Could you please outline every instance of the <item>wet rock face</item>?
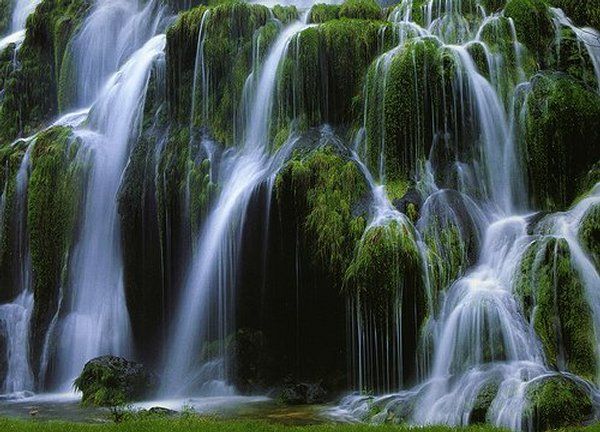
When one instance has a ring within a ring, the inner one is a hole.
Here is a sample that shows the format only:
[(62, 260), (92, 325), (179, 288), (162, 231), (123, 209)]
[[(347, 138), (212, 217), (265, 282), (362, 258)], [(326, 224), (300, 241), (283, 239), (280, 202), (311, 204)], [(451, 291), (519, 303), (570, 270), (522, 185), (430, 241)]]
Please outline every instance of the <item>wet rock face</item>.
[(103, 356), (91, 360), (86, 364), (80, 376), (76, 379), (74, 384), (77, 389), (83, 393), (82, 404), (89, 406), (117, 406), (149, 396), (156, 387), (158, 381), (156, 376), (141, 364), (118, 357), (112, 356)]

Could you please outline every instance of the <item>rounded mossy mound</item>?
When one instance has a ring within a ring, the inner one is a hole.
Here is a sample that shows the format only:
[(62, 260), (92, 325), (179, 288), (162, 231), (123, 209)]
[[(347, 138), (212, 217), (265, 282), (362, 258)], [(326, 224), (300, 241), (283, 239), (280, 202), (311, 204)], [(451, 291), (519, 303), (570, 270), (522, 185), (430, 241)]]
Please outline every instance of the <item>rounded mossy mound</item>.
[[(349, 263), (356, 243), (364, 231), (365, 217), (355, 210), (361, 199), (367, 191), (366, 180), (354, 162), (346, 160), (331, 147), (325, 146), (302, 156), (299, 151), (277, 176), (275, 188), (278, 203), (293, 212), (300, 222), (304, 236), (313, 247), (313, 258), (332, 274), (342, 275)], [(286, 209), (282, 209), (283, 213), (287, 213)]]
[(533, 53), (540, 63), (544, 63), (544, 57), (549, 49), (554, 37), (554, 29), (548, 5), (545, 0), (509, 0), (506, 5), (503, 12), (504, 16), (512, 19), (514, 23), (517, 35), (519, 41), (524, 44), (531, 53)]
[[(435, 172), (444, 172), (443, 166), (449, 161), (445, 149), (454, 146), (452, 154), (456, 154), (460, 143), (468, 140), (459, 138), (462, 128), (453, 110), (451, 81), (454, 74), (454, 59), (441, 48), (439, 41), (433, 38), (410, 39), (401, 49), (382, 58), (370, 68), (367, 77), (366, 93), (365, 122), (367, 133), (367, 162), (372, 171), (377, 173), (382, 152), (384, 161), (383, 172), (386, 181), (409, 180), (416, 172), (420, 162), (428, 157), (433, 146), (439, 149), (431, 162), (441, 167)], [(444, 130), (448, 125), (456, 125), (458, 130)]]
[(279, 71), (278, 98), (281, 106), (278, 120), (280, 129), (294, 122), (302, 129), (327, 123), (333, 125), (354, 125), (361, 116), (362, 112), (360, 101), (362, 95), (365, 73), (375, 57), (391, 45), (392, 35), (391, 31), (381, 32), (388, 24), (381, 21), (357, 19), (337, 19), (306, 29), (297, 35), (290, 45), (285, 62)]
[(345, 280), (346, 294), (357, 301), (366, 316), (371, 315), (377, 319), (383, 319), (393, 313), (397, 307), (403, 307), (403, 303), (409, 298), (415, 297), (419, 316), (423, 317), (425, 313), (426, 297), (422, 281), (422, 268), (420, 256), (412, 228), (407, 223), (393, 222), (388, 225), (371, 227), (367, 230), (358, 244), (355, 255), (346, 272)]
[(577, 195), (577, 185), (585, 177), (592, 166), (600, 157), (600, 146), (588, 143), (600, 143), (600, 96), (593, 90), (586, 87), (564, 75), (554, 74), (545, 74), (534, 77), (531, 90), (526, 101), (526, 114), (524, 124), (524, 141), (529, 183), (534, 207), (552, 211), (567, 208)]
[(593, 410), (593, 404), (589, 389), (565, 376), (557, 375), (543, 378), (531, 384), (527, 390), (527, 403), (524, 413), (524, 422), (531, 425), (535, 431), (543, 431), (581, 425), (592, 418)]
[(82, 392), (82, 405), (87, 406), (106, 406), (110, 407), (123, 405), (128, 402), (136, 401), (149, 396), (157, 384), (157, 378), (141, 364), (118, 357), (110, 356), (104, 356), (90, 360), (85, 366), (80, 376), (75, 380), (74, 385), (76, 389)]
[(560, 370), (568, 371), (591, 380), (596, 376), (597, 360), (595, 346), (595, 334), (591, 308), (588, 303), (584, 284), (572, 262), (570, 249), (565, 239), (544, 238), (533, 242), (524, 255), (517, 280), (516, 291), (524, 309), (527, 318), (533, 323), (533, 327), (542, 344), (547, 362)]

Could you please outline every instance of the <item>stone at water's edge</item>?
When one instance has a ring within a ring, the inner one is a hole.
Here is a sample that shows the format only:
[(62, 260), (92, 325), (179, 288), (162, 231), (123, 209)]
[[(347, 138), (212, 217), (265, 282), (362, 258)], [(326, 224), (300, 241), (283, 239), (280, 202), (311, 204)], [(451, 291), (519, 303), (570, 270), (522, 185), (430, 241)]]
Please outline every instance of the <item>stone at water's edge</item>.
[(327, 395), (327, 393), (320, 383), (289, 383), (281, 390), (280, 399), (285, 405), (305, 405), (320, 404), (324, 403)]
[(75, 381), (74, 386), (83, 393), (82, 404), (88, 406), (117, 406), (149, 396), (156, 387), (158, 381), (155, 375), (149, 371), (141, 364), (118, 357), (112, 356), (103, 356), (91, 360), (86, 364), (81, 374)]

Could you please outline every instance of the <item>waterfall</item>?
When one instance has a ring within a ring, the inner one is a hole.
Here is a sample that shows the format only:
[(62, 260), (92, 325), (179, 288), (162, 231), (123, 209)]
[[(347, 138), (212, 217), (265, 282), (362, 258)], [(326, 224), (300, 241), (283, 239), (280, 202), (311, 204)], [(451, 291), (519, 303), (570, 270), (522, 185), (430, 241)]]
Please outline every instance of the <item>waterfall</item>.
[[(471, 268), (442, 292), (439, 304), (420, 338), (431, 338), (433, 359), (431, 369), (420, 384), (409, 390), (403, 389), (392, 395), (373, 399), (366, 396), (350, 396), (342, 401), (341, 410), (359, 418), (369, 418), (375, 422), (384, 421), (388, 413), (400, 413), (402, 420), (421, 425), (434, 424), (465, 425), (469, 423), (477, 398), (488, 386), (497, 386), (497, 392), (489, 408), (487, 420), (498, 426), (518, 430), (523, 429), (528, 389), (537, 382), (554, 374), (547, 365), (542, 346), (523, 314), (522, 308), (515, 296), (515, 283), (524, 253), (537, 236), (528, 232), (529, 221), (527, 197), (517, 145), (518, 99), (529, 91), (522, 68), (522, 48), (517, 40), (513, 22), (509, 19), (516, 70), (515, 75), (502, 66), (505, 60), (497, 53), (493, 53), (481, 39), (482, 29), (500, 19), (500, 15), (487, 15), (481, 7), (479, 25), (476, 32), (462, 16), (460, 2), (426, 2), (423, 6), (424, 28), (412, 22), (413, 1), (404, 0), (391, 15), (397, 29), (399, 45), (379, 58), (373, 68), (385, 90), (392, 58), (405, 50), (405, 36), (415, 38), (432, 37), (439, 42), (439, 50), (450, 55), (455, 66), (452, 106), (470, 107), (477, 134), (474, 139), (479, 147), (469, 165), (475, 174), (469, 181), (488, 194), (470, 196), (471, 187), (460, 190), (472, 220), (482, 233), (482, 240), (477, 260)], [(549, 217), (547, 235), (566, 239), (570, 248), (573, 266), (582, 276), (598, 334), (598, 272), (579, 243), (578, 230), (583, 217), (598, 201), (597, 191), (568, 212)], [(435, 172), (422, 171), (421, 189), (428, 194), (416, 228), (422, 234), (443, 216), (439, 207), (428, 208), (446, 192), (436, 185)], [(375, 182), (364, 164), (359, 161), (371, 186), (373, 198), (371, 223), (388, 224), (395, 220), (411, 223), (394, 209), (385, 196), (384, 187)], [(355, 329), (353, 344), (362, 348), (357, 351), (360, 379), (387, 360), (363, 352), (366, 335), (360, 314), (353, 318)], [(571, 28), (584, 43), (597, 69), (597, 45), (589, 42), (597, 37), (596, 31), (576, 29), (561, 11), (553, 10), (559, 24)], [(489, 78), (484, 77), (469, 50), (474, 44), (481, 44), (489, 71)], [(366, 89), (367, 103), (383, 104), (381, 97), (376, 97)], [(384, 160), (376, 165), (380, 179), (385, 179)], [(383, 154), (386, 143), (383, 135), (380, 142), (365, 145), (374, 145)], [(367, 413), (374, 404), (380, 413), (371, 417)], [(503, 97), (504, 83), (511, 83), (511, 90)], [(451, 202), (445, 200), (448, 213), (454, 218)]]
[(86, 89), (78, 94), (79, 105), (93, 101), (91, 108), (63, 117), (59, 122), (79, 125), (73, 132), (81, 143), (82, 157), (89, 161), (91, 169), (88, 177), (82, 223), (77, 243), (70, 258), (69, 285), (61, 302), (60, 319), (56, 329), (57, 351), (57, 370), (55, 379), (61, 390), (69, 390), (75, 377), (80, 373), (85, 363), (92, 358), (105, 354), (128, 356), (132, 354), (131, 332), (123, 285), (123, 269), (119, 220), (117, 212), (117, 195), (128, 157), (131, 141), (136, 139), (139, 131), (151, 68), (164, 61), (165, 35), (154, 36), (162, 13), (151, 0), (141, 9), (136, 0), (99, 2), (87, 20), (74, 44), (75, 56), (78, 60), (79, 89)]
[(17, 242), (16, 249), (19, 259), (17, 273), (17, 295), (13, 302), (0, 306), (0, 335), (4, 340), (6, 350), (7, 368), (0, 392), (8, 397), (18, 397), (29, 394), (34, 390), (34, 382), (29, 359), (29, 329), (30, 319), (33, 308), (33, 294), (31, 284), (31, 262), (28, 246), (28, 235), (26, 227), (27, 189), (29, 177), (30, 157), (35, 142), (30, 142), (21, 162), (16, 178), (16, 189), (15, 198), (16, 204)]
[(41, 0), (16, 0), (13, 4), (13, 8), (10, 28), (9, 29), (9, 33), (0, 40), (0, 50), (4, 50), (10, 44), (14, 43), (18, 46), (22, 43), (25, 37), (25, 27), (28, 16), (32, 14)]
[[(245, 133), (239, 150), (225, 156), (220, 169), (222, 175), (218, 182), (222, 189), (203, 227), (199, 238), (186, 284), (177, 312), (165, 363), (165, 375), (163, 379), (163, 393), (184, 395), (195, 394), (211, 395), (232, 393), (233, 389), (226, 384), (227, 357), (224, 346), (225, 337), (233, 330), (231, 305), (235, 294), (236, 271), (240, 239), (240, 226), (251, 197), (256, 187), (274, 173), (281, 164), (280, 156), (270, 157), (268, 152), (271, 115), (278, 68), (286, 53), (292, 37), (308, 26), (299, 20), (282, 29), (259, 70), (254, 70), (251, 76), (257, 76), (256, 80), (249, 78), (245, 86), (253, 86), (243, 92), (251, 95), (245, 121)], [(210, 340), (220, 341), (218, 357), (198, 366), (196, 355), (203, 344)], [(216, 326), (217, 330), (211, 334), (211, 327)]]

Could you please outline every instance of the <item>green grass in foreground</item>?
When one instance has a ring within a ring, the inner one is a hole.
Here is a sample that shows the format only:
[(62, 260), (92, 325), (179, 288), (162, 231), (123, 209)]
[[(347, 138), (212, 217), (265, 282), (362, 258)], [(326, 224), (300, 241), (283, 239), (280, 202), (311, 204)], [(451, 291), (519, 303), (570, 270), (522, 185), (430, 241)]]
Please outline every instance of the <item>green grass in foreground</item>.
[[(118, 432), (186, 432), (192, 431), (211, 432), (245, 432), (249, 431), (266, 432), (383, 432), (391, 431), (400, 432), (458, 432), (499, 432), (503, 430), (491, 426), (481, 425), (464, 428), (454, 428), (442, 426), (432, 426), (420, 428), (394, 425), (385, 425), (377, 426), (360, 424), (356, 425), (346, 424), (325, 424), (305, 426), (290, 426), (262, 421), (217, 420), (192, 416), (188, 417), (144, 419), (127, 420), (120, 423), (91, 424), (56, 421), (19, 420), (15, 419), (0, 418), (0, 431), (5, 432)], [(565, 429), (561, 432), (600, 432), (600, 423), (583, 428)]]
[[(306, 426), (289, 426), (261, 421), (223, 421), (189, 417), (189, 418), (169, 418), (134, 420), (128, 420), (121, 423), (91, 424), (50, 421), (19, 420), (0, 418), (0, 432), (18, 432), (22, 431), (33, 432), (150, 432), (186, 432), (191, 431), (214, 432), (245, 432), (249, 431), (266, 432), (371, 432), (375, 429), (379, 432), (394, 431), (415, 431), (407, 427), (388, 425), (374, 427), (369, 425), (326, 424)], [(459, 430), (467, 432), (495, 432), (500, 430), (489, 426), (475, 426)], [(452, 432), (460, 429), (440, 426), (433, 426), (417, 430), (425, 432)]]

